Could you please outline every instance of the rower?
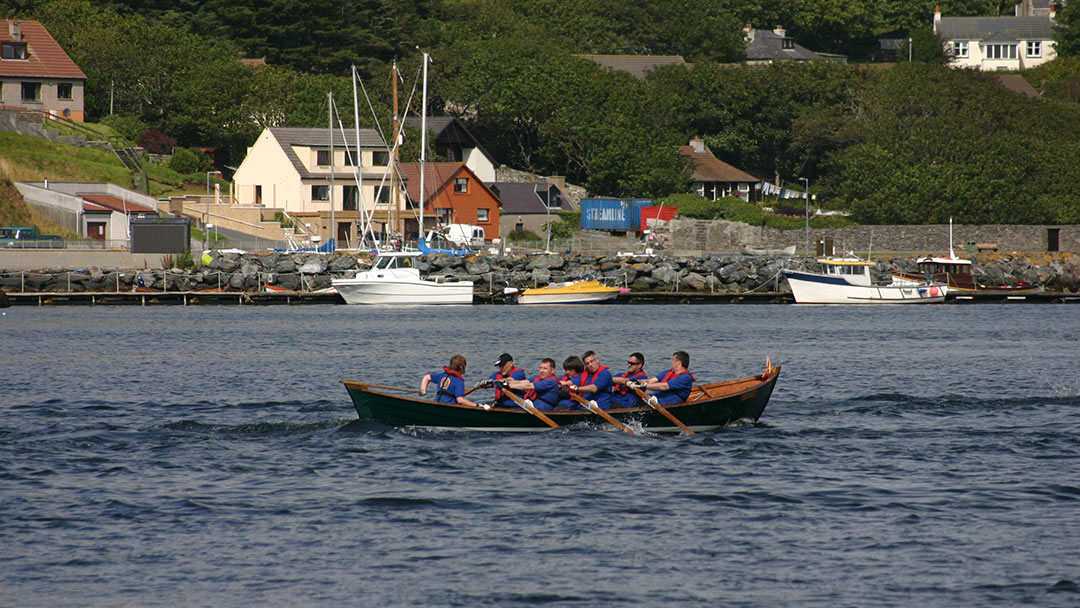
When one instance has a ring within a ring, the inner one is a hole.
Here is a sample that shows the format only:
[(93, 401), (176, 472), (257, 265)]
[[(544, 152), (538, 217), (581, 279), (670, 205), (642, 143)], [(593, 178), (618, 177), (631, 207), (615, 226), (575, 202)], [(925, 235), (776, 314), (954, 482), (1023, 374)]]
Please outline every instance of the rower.
[(465, 389), (464, 376), (466, 369), (466, 358), (462, 355), (458, 354), (451, 357), (448, 366), (444, 366), (441, 372), (427, 374), (422, 379), (419, 391), (421, 395), (425, 394), (430, 383), (434, 382), (437, 387), (435, 398), (437, 402), (465, 405), (475, 407), (476, 403), (465, 397)]
[(612, 394), (613, 407), (620, 408), (628, 408), (636, 406), (639, 402), (638, 396), (626, 386), (628, 382), (647, 381), (649, 377), (643, 368), (645, 358), (641, 352), (634, 352), (628, 357), (627, 366), (627, 371), (613, 377), (614, 388)]
[(670, 370), (660, 378), (654, 377), (643, 383), (637, 383), (637, 388), (644, 390), (653, 390), (658, 391), (655, 396), (661, 405), (665, 405), (684, 402), (689, 398), (692, 385), (695, 380), (688, 370), (689, 364), (689, 355), (684, 351), (676, 351), (672, 356)]

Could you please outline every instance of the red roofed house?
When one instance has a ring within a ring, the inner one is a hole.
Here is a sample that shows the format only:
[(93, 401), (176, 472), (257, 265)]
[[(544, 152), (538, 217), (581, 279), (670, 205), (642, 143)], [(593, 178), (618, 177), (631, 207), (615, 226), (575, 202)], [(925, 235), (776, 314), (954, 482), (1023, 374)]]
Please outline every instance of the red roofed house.
[[(119, 238), (115, 236), (111, 239), (107, 234), (107, 229), (111, 223), (120, 224), (126, 230), (128, 217), (134, 213), (141, 213), (157, 215), (157, 211), (140, 204), (107, 194), (79, 194), (83, 202), (83, 220), (86, 237), (96, 240), (112, 240)], [(122, 219), (111, 222), (114, 213), (123, 214)]]
[(84, 121), (84, 91), (86, 76), (39, 22), (30, 20), (0, 20), (0, 110), (34, 110), (46, 112), (80, 122)]
[(715, 157), (701, 139), (696, 136), (688, 145), (680, 147), (680, 154), (690, 162), (693, 170), (692, 177), (693, 189), (700, 195), (712, 201), (727, 196), (734, 196), (750, 202), (755, 202), (758, 198), (758, 185), (761, 180)]
[[(500, 238), (499, 226), (501, 215), (501, 203), (497, 195), (490, 190), (467, 165), (457, 162), (429, 162), (424, 165), (424, 201), (425, 228), (430, 229), (440, 225), (459, 224), (470, 224), (484, 228), (486, 240)], [(420, 196), (420, 163), (403, 163), (399, 166), (400, 172), (406, 181), (406, 191), (410, 200), (417, 201)], [(418, 224), (416, 219), (407, 219), (404, 237), (408, 240), (416, 238)]]

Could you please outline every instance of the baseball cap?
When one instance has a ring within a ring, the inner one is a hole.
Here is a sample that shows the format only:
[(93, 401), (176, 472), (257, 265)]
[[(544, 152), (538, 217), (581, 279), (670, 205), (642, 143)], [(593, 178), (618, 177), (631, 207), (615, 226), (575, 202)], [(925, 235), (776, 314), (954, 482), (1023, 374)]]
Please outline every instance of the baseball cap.
[(508, 353), (503, 353), (494, 364), (496, 367), (500, 367), (508, 362), (513, 361), (513, 357)]

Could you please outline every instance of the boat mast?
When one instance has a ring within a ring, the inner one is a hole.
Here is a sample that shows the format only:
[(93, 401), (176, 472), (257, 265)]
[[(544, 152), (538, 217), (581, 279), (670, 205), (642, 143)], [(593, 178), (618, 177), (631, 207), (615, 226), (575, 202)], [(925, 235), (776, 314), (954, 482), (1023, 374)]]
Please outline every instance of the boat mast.
[(949, 256), (952, 260), (956, 258), (953, 248), (953, 234), (952, 219), (950, 216), (949, 223)]
[(395, 183), (399, 157), (399, 148), (400, 138), (399, 134), (398, 83), (398, 71), (395, 59), (392, 66), (393, 116), (393, 134), (394, 140), (392, 145), (390, 175), (391, 200), (390, 215), (392, 230), (395, 233), (401, 234), (402, 242), (404, 242), (404, 236), (403, 215), (400, 209), (400, 196), (399, 189)]
[(419, 204), (419, 231), (418, 244), (423, 243), (425, 237), (424, 228), (424, 196), (425, 174), (426, 150), (426, 137), (427, 133), (426, 124), (427, 88), (427, 83), (429, 54), (423, 53), (423, 79), (422, 100), (421, 123), (421, 142), (420, 165)]
[[(329, 180), (330, 227), (330, 240), (334, 239), (336, 232), (336, 228), (334, 210), (334, 153), (333, 130), (333, 107), (332, 90), (328, 94), (328, 113), (329, 157), (329, 165), (330, 169)], [(328, 248), (333, 252), (334, 246)]]
[(366, 205), (362, 203), (364, 200), (362, 186), (362, 163), (358, 101), (357, 88), (357, 84), (358, 77), (355, 65), (351, 65), (351, 69), (354, 109), (355, 151), (355, 162), (354, 166), (355, 174), (357, 203), (357, 207), (360, 211), (360, 239), (361, 245), (367, 233), (366, 214)]

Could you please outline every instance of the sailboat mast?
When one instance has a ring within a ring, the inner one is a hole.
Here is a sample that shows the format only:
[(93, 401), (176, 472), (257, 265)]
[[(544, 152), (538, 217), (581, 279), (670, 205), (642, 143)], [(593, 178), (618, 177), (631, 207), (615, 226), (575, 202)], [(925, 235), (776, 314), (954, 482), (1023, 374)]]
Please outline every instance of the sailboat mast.
[(426, 148), (426, 138), (427, 134), (426, 121), (428, 67), (429, 55), (425, 52), (423, 55), (423, 79), (422, 100), (421, 123), (421, 142), (420, 165), (419, 204), (419, 242), (423, 240), (425, 236), (424, 229), (424, 204), (425, 200), (424, 196), (425, 176)]
[(366, 204), (364, 204), (364, 199), (362, 187), (362, 174), (363, 168), (361, 150), (359, 112), (357, 89), (357, 83), (358, 77), (355, 64), (351, 68), (354, 109), (355, 151), (355, 165), (357, 208), (360, 212), (360, 221), (359, 232), (361, 243), (366, 235), (367, 228), (366, 223)]
[[(329, 179), (330, 230), (330, 239), (334, 239), (336, 232), (336, 227), (334, 209), (334, 189), (335, 185), (334, 178), (334, 153), (333, 130), (333, 107), (332, 90), (328, 94), (328, 125), (329, 145), (329, 166), (330, 170)], [(334, 251), (334, 246), (330, 246), (330, 251)]]
[(400, 209), (400, 197), (399, 188), (396, 183), (397, 171), (399, 156), (399, 135), (398, 82), (398, 71), (395, 59), (392, 70), (393, 112), (393, 141), (391, 155), (390, 180), (391, 196), (390, 216), (392, 231), (401, 235), (404, 241), (403, 215)]

